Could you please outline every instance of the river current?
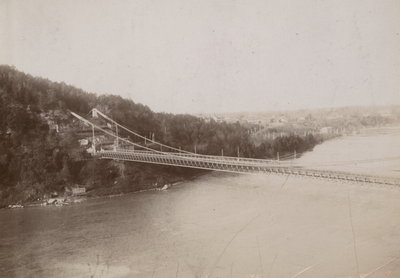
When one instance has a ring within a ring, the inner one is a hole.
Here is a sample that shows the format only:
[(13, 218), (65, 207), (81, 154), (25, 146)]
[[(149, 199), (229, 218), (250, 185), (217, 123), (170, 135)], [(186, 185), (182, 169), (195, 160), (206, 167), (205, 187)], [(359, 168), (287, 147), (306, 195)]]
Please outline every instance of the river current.
[[(182, 183), (163, 191), (150, 191), (109, 198), (92, 199), (82, 203), (61, 207), (35, 207), (22, 209), (0, 210), (0, 277), (230, 277), (257, 278), (334, 277), (342, 278), (357, 277), (400, 277), (400, 191), (399, 187), (337, 182), (293, 176), (254, 175), (240, 175), (224, 173), (211, 173), (191, 181)], [(400, 129), (379, 129), (366, 132), (356, 136), (344, 137), (323, 143), (293, 162), (294, 164), (338, 170), (400, 177)]]

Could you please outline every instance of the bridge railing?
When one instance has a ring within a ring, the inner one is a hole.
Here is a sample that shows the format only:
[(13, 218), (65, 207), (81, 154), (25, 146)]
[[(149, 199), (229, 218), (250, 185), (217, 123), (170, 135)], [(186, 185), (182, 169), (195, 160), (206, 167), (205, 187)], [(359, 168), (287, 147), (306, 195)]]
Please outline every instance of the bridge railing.
[(137, 151), (121, 149), (117, 149), (115, 152), (123, 153), (128, 154), (132, 154), (134, 153), (139, 154), (139, 153), (151, 155), (160, 155), (177, 157), (182, 158), (189, 160), (200, 160), (206, 162), (214, 162), (225, 163), (236, 164), (240, 165), (244, 163), (247, 165), (288, 165), (288, 162), (284, 162), (275, 160), (260, 159), (248, 158), (236, 157), (222, 156), (218, 156), (198, 154), (191, 154), (183, 153), (167, 152), (159, 153), (161, 152), (154, 153), (150, 151)]
[(231, 159), (231, 157), (199, 156), (190, 156), (171, 153), (156, 153), (145, 151), (100, 151), (94, 155), (102, 158), (119, 159), (148, 162), (152, 162), (178, 166), (187, 165), (191, 165), (208, 169), (216, 169), (226, 167), (248, 167), (250, 170), (250, 167), (269, 168), (283, 169), (283, 165), (272, 163), (269, 161), (258, 160), (250, 161), (246, 161), (238, 159)]
[(214, 170), (243, 173), (244, 172), (264, 172), (290, 175), (294, 175), (328, 179), (345, 181), (362, 182), (395, 185), (400, 185), (400, 179), (349, 173), (345, 172), (312, 169), (308, 169), (292, 166), (288, 164), (260, 163), (254, 163), (254, 161), (249, 161), (231, 160), (230, 157), (221, 157), (229, 159), (214, 159), (209, 156), (202, 157), (177, 155), (169, 153), (157, 153), (142, 151), (105, 151), (95, 154), (99, 157), (109, 159), (125, 160), (177, 166)]

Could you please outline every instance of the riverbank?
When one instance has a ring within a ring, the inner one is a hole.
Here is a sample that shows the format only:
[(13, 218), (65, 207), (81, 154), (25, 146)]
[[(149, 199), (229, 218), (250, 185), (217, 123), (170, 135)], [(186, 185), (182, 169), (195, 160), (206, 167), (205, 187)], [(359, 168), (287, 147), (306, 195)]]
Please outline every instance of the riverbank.
[[(54, 179), (44, 179), (43, 184), (37, 184), (22, 183), (12, 190), (0, 192), (0, 208), (11, 208), (15, 209), (27, 206), (48, 204), (61, 206), (67, 204), (74, 203), (75, 199), (69, 200), (70, 195), (66, 194), (66, 188), (79, 184), (85, 188), (85, 198), (120, 195), (132, 192), (139, 192), (159, 189), (180, 182), (193, 180), (208, 171), (192, 169), (141, 163), (99, 160), (93, 160), (82, 163), (78, 161), (71, 165), (71, 169), (79, 166), (81, 175), (69, 179), (76, 182), (75, 184), (65, 183), (51, 185)], [(400, 169), (397, 158), (392, 152), (399, 148), (398, 143), (400, 132), (400, 126), (386, 126), (379, 128), (362, 129), (357, 135), (339, 137), (325, 142), (316, 146), (314, 151), (309, 151), (298, 155), (292, 164), (319, 169), (346, 171), (357, 173), (373, 174), (378, 176), (383, 175), (390, 177), (400, 177)], [(362, 142), (364, 148), (361, 154), (356, 153), (355, 142)], [(328, 154), (332, 148), (338, 151), (333, 154)], [(363, 158), (354, 160), (355, 155)], [(54, 197), (61, 200), (54, 201)]]
[[(135, 184), (129, 187), (123, 186), (117, 182), (114, 182), (108, 186), (96, 187), (90, 185), (82, 186), (89, 189), (86, 193), (79, 196), (68, 194), (66, 194), (67, 190), (63, 193), (49, 196), (46, 193), (44, 197), (31, 201), (20, 201), (0, 207), (0, 209), (18, 209), (32, 207), (51, 207), (55, 206), (59, 207), (83, 202), (90, 199), (107, 198), (119, 197), (128, 194), (139, 193), (148, 191), (167, 190), (183, 182), (190, 182), (210, 172), (209, 171), (190, 169), (185, 169), (173, 167), (167, 167), (172, 168), (169, 175), (166, 175), (162, 172), (157, 176), (148, 177), (147, 182), (140, 184)], [(149, 167), (153, 166), (157, 168), (157, 166), (151, 165), (150, 166), (145, 164), (140, 167)], [(159, 181), (157, 182), (149, 182), (155, 178)]]

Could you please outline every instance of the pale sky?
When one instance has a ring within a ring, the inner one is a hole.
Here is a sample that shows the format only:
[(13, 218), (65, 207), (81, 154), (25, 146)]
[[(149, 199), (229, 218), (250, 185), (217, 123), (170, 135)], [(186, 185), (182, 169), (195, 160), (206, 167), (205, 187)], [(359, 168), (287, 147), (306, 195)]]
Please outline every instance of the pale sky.
[(284, 110), (352, 105), (377, 105), (400, 104), (400, 0), (291, 0), (109, 0), (0, 0), (0, 63), (13, 65), (19, 70), (55, 81), (62, 81), (90, 92), (118, 94), (149, 106), (154, 111), (182, 113)]

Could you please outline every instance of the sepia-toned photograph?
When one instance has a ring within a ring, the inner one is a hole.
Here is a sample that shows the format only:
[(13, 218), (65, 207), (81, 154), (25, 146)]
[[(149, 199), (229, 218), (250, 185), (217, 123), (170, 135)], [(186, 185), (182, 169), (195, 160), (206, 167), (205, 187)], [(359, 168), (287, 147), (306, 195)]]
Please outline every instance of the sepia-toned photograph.
[(0, 277), (111, 278), (400, 278), (400, 0), (93, 0), (0, 0)]

